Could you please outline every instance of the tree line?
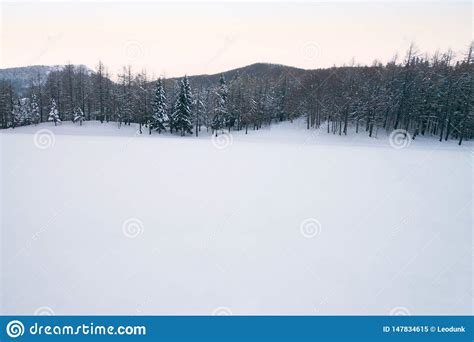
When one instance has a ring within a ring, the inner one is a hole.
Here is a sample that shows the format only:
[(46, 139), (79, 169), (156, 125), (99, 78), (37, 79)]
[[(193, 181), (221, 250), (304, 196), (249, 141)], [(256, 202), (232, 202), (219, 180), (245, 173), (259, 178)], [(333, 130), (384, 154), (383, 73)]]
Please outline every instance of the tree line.
[(379, 130), (403, 129), (413, 140), (419, 135), (434, 135), (441, 141), (457, 139), (459, 144), (474, 137), (473, 93), (473, 43), (467, 52), (458, 58), (450, 51), (429, 56), (420, 54), (412, 44), (401, 61), (396, 57), (384, 64), (376, 61), (369, 66), (352, 65), (305, 71), (296, 75), (281, 65), (278, 72), (263, 76), (243, 72), (226, 79), (223, 73), (217, 81), (211, 82), (204, 77), (150, 80), (146, 71), (133, 73), (130, 66), (124, 67), (113, 82), (109, 71), (100, 61), (93, 72), (83, 66), (65, 65), (62, 69), (51, 71), (44, 80), (39, 76), (32, 80), (26, 94), (16, 94), (9, 80), (0, 80), (0, 124), (3, 129), (49, 121), (57, 124), (67, 119), (80, 124), (84, 121), (117, 122), (118, 126), (138, 123), (140, 133), (161, 133), (166, 131), (184, 136), (191, 134), (199, 135), (202, 129), (217, 135), (222, 131), (258, 129), (276, 122), (291, 121), (304, 116), (307, 129), (321, 128), (332, 134), (346, 135), (351, 128), (357, 133), (364, 132), (370, 136), (377, 136)]

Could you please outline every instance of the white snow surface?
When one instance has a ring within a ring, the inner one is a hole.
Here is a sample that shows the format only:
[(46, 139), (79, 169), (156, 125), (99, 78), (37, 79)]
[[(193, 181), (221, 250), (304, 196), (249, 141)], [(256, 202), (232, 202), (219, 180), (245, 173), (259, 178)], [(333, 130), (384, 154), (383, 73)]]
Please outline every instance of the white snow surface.
[(365, 132), (343, 136), (327, 134), (324, 128), (307, 131), (301, 121), (276, 125), (259, 131), (235, 132), (214, 142), (204, 130), (199, 138), (144, 133), (137, 136), (137, 125), (117, 127), (116, 123), (85, 122), (82, 127), (66, 121), (56, 127), (51, 123), (13, 129), (1, 133), (1, 314), (32, 314), (43, 311), (64, 315), (75, 314), (154, 315), (204, 315), (226, 313), (237, 315), (385, 315), (391, 314), (434, 315), (472, 314), (472, 191), (472, 142), (459, 146), (453, 141), (440, 143), (434, 138), (418, 137), (403, 149), (392, 148), (387, 134), (379, 130), (377, 138), (368, 138)]

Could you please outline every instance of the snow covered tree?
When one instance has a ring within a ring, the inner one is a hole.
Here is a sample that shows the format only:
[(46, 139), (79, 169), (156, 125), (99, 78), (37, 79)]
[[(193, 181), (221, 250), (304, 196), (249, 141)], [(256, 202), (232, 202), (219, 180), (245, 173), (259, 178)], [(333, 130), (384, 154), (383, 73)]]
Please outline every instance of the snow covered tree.
[(459, 131), (458, 143), (460, 146), (465, 138), (469, 137), (469, 131), (472, 137), (472, 135), (474, 124), (474, 114), (473, 110), (474, 104), (473, 88), (474, 84), (474, 42), (470, 45), (468, 53), (463, 61), (459, 65), (460, 70), (459, 87), (460, 92), (459, 107), (459, 120), (457, 124)]
[(92, 86), (93, 90), (91, 95), (93, 95), (95, 102), (98, 107), (98, 118), (102, 123), (104, 122), (105, 102), (105, 97), (104, 93), (105, 85), (105, 80), (104, 76), (105, 70), (104, 64), (99, 60), (95, 73), (93, 73), (92, 82)]
[(180, 87), (180, 91), (174, 107), (173, 115), (173, 127), (177, 132), (181, 132), (181, 136), (185, 136), (186, 132), (192, 134), (192, 128), (193, 128), (191, 107), (192, 105), (192, 96), (190, 87), (189, 82), (186, 75), (181, 82)]
[(278, 121), (281, 122), (288, 118), (287, 111), (287, 105), (288, 81), (286, 75), (279, 83), (281, 84), (276, 93), (276, 108), (275, 115)]
[(170, 131), (172, 134), (174, 129), (175, 131), (174, 122), (175, 106), (178, 100), (180, 92), (181, 86), (181, 81), (177, 80), (174, 83), (173, 89), (172, 91), (170, 103), (174, 103), (168, 108), (168, 125), (167, 125)]
[(79, 122), (80, 126), (82, 126), (82, 124), (85, 118), (84, 114), (81, 108), (79, 107), (75, 107), (73, 111), (73, 121), (74, 123)]
[(11, 114), (12, 97), (13, 93), (11, 85), (11, 81), (3, 80), (5, 79), (0, 79), (0, 116), (1, 128), (8, 128), (11, 122)]
[(211, 126), (217, 137), (218, 131), (229, 125), (230, 121), (227, 99), (228, 99), (228, 89), (223, 75), (221, 75), (219, 81), (219, 85), (215, 93), (215, 101), (216, 101), (214, 109), (214, 115), (212, 121)]
[(32, 123), (31, 114), (31, 109), (30, 102), (29, 98), (22, 98), (15, 101), (12, 106), (11, 113), (11, 127), (13, 128), (24, 125), (28, 125)]
[(195, 98), (194, 103), (195, 112), (194, 110), (195, 129), (195, 133), (197, 137), (198, 136), (201, 129), (201, 125), (205, 122), (206, 118), (206, 110), (205, 105), (203, 100), (203, 96), (201, 92), (198, 92)]
[(146, 70), (142, 70), (139, 74), (136, 75), (132, 83), (132, 90), (134, 98), (134, 116), (133, 121), (139, 123), (139, 133), (142, 134), (142, 127), (148, 125), (150, 133), (151, 134), (150, 122), (152, 121), (152, 107), (150, 103), (153, 101), (153, 96), (150, 96), (150, 83), (148, 82), (148, 78)]
[(56, 126), (58, 122), (61, 122), (58, 109), (56, 103), (54, 99), (51, 100), (51, 105), (48, 121), (53, 121), (55, 125)]
[(20, 108), (20, 124), (23, 125), (28, 125), (32, 123), (31, 114), (31, 108), (30, 99), (28, 98), (22, 98), (19, 100)]
[(216, 136), (218, 135), (218, 131), (222, 129), (224, 126), (224, 121), (222, 116), (216, 111), (215, 112), (211, 122), (211, 127), (214, 135), (214, 132)]
[(30, 104), (30, 112), (29, 116), (30, 118), (30, 122), (34, 124), (38, 124), (40, 121), (40, 110), (36, 95), (33, 95)]
[(117, 119), (119, 126), (119, 128), (122, 124), (130, 124), (133, 114), (133, 108), (132, 97), (130, 93), (131, 92), (126, 91), (125, 93), (119, 95), (118, 100), (118, 104)]
[(249, 125), (253, 122), (258, 110), (258, 106), (256, 101), (254, 97), (252, 95), (249, 100), (243, 107), (243, 112), (241, 116), (241, 123), (245, 128), (245, 134), (248, 134), (248, 129)]
[(153, 129), (158, 131), (159, 134), (162, 131), (166, 131), (166, 126), (169, 120), (168, 118), (167, 111), (166, 96), (162, 80), (158, 79), (156, 83), (155, 91), (155, 95), (152, 101), (152, 112), (151, 121), (149, 124), (149, 132), (151, 135), (151, 130)]
[(21, 125), (22, 117), (22, 113), (20, 100), (17, 100), (13, 105), (11, 112), (11, 127), (14, 128), (20, 125)]
[(136, 123), (138, 118), (133, 115), (135, 110), (137, 106), (136, 95), (136, 91), (133, 80), (132, 76), (131, 67), (124, 67), (122, 73), (118, 74), (118, 78), (120, 83), (116, 90), (116, 107), (115, 114), (117, 123), (119, 128), (123, 125), (121, 124), (130, 125), (132, 121)]

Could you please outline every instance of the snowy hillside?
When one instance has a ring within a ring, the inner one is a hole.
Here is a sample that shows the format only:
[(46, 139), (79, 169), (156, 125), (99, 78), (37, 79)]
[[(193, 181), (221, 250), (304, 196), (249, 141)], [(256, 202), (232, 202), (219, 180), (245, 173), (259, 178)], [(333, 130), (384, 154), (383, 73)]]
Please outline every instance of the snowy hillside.
[[(64, 67), (64, 65), (34, 65), (32, 66), (16, 67), (10, 68), (6, 68), (0, 69), (0, 80), (7, 80), (12, 82), (13, 89), (21, 94), (22, 94), (31, 86), (32, 82), (37, 82), (38, 78), (43, 82), (45, 81), (50, 72), (62, 70)], [(85, 69), (84, 70), (90, 71), (89, 67), (82, 65), (77, 65)]]
[(338, 136), (315, 130), (305, 130), (304, 122), (284, 123), (257, 131), (240, 132), (213, 138), (201, 131), (201, 137), (137, 134), (137, 125), (123, 126), (87, 121), (82, 127), (66, 122), (56, 127), (49, 123), (1, 131), (2, 165), (2, 314), (31, 314), (38, 312), (61, 314), (271, 314), (305, 315), (364, 314), (470, 314), (472, 302), (471, 274), (472, 228), (472, 142), (459, 146), (453, 141), (438, 143), (435, 139), (419, 137), (413, 141), (391, 138), (382, 130), (375, 139), (362, 135)]

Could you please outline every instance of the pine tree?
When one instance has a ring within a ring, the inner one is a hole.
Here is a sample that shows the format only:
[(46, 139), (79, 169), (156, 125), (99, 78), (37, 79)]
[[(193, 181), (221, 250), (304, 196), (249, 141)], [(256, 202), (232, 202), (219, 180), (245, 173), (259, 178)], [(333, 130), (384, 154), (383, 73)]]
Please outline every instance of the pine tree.
[(171, 96), (173, 105), (169, 106), (168, 111), (168, 125), (167, 125), (170, 131), (172, 134), (174, 129), (175, 130), (174, 122), (175, 118), (174, 119), (176, 103), (178, 102), (181, 86), (181, 81), (179, 81), (179, 80), (174, 82), (173, 92)]
[(30, 104), (30, 115), (29, 115), (31, 123), (36, 124), (38, 124), (40, 121), (40, 110), (37, 99), (36, 95), (33, 95)]
[(243, 112), (241, 118), (241, 123), (245, 128), (245, 134), (248, 134), (248, 127), (253, 121), (256, 115), (257, 109), (257, 103), (254, 98), (255, 97), (251, 96), (248, 102), (243, 107)]
[(21, 125), (27, 125), (31, 124), (31, 110), (29, 98), (22, 98), (18, 100), (19, 111), (18, 124)]
[(460, 65), (461, 71), (461, 76), (459, 80), (460, 86), (460, 90), (459, 121), (457, 125), (459, 131), (458, 144), (461, 145), (464, 139), (468, 137), (469, 126), (471, 129), (471, 133), (474, 125), (474, 115), (473, 111), (474, 99), (473, 93), (474, 79), (474, 43), (471, 43), (467, 56)]
[(11, 112), (11, 127), (14, 128), (20, 125), (22, 120), (22, 116), (21, 105), (20, 100), (19, 100), (14, 103)]
[(58, 122), (61, 122), (58, 109), (56, 103), (54, 99), (52, 99), (51, 102), (51, 107), (48, 119), (48, 121), (53, 121), (55, 125), (56, 126)]
[(215, 93), (215, 97), (216, 101), (214, 111), (214, 115), (212, 121), (211, 126), (217, 137), (218, 130), (230, 125), (230, 120), (227, 101), (228, 97), (228, 89), (223, 75), (220, 75), (219, 85)]
[(181, 132), (181, 136), (185, 136), (186, 132), (192, 134), (192, 130), (193, 126), (192, 121), (192, 114), (191, 110), (192, 102), (192, 96), (190, 87), (189, 82), (187, 76), (185, 76), (180, 85), (180, 92), (175, 104), (173, 114), (173, 126), (177, 132)]
[(202, 94), (198, 92), (194, 102), (195, 114), (194, 113), (195, 127), (195, 133), (197, 137), (199, 133), (197, 133), (201, 130), (201, 126), (205, 121), (205, 105), (202, 99)]
[(166, 97), (164, 88), (162, 80), (158, 79), (156, 83), (155, 95), (152, 101), (152, 114), (151, 121), (149, 124), (149, 132), (151, 135), (151, 130), (153, 129), (158, 131), (159, 134), (162, 131), (166, 131), (166, 125), (168, 124), (169, 120), (167, 113)]
[(219, 112), (215, 111), (214, 115), (211, 122), (211, 127), (216, 136), (218, 135), (218, 131), (222, 129), (224, 125), (223, 123), (223, 119)]
[(84, 114), (81, 108), (79, 107), (75, 107), (73, 111), (73, 122), (79, 122), (80, 124), (81, 127), (85, 118)]

